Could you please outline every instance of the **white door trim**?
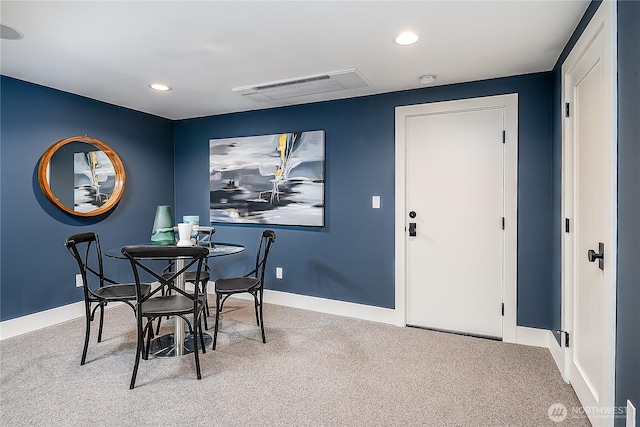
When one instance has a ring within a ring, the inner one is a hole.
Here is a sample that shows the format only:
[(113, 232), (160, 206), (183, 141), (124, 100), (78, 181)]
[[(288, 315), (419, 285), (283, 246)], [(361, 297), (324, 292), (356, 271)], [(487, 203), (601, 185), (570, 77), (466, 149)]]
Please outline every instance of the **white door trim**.
[[(610, 149), (611, 161), (610, 167), (611, 175), (609, 185), (611, 193), (611, 207), (610, 205), (611, 231), (606, 256), (608, 268), (604, 271), (611, 286), (607, 297), (608, 315), (605, 326), (609, 332), (610, 338), (607, 342), (602, 344), (605, 351), (604, 362), (606, 373), (604, 380), (602, 406), (610, 408), (614, 407), (615, 387), (616, 286), (617, 256), (617, 68), (617, 46), (616, 1), (603, 1), (562, 66), (562, 107), (571, 96), (565, 87), (566, 83), (565, 76), (574, 69), (595, 37), (602, 31), (604, 38), (604, 65), (605, 81), (611, 83), (607, 88), (605, 111), (609, 112), (610, 126), (608, 130), (611, 143)], [(573, 288), (571, 284), (575, 274), (573, 253), (574, 233), (562, 232), (562, 330), (573, 333)], [(573, 223), (574, 213), (574, 196), (573, 191), (574, 183), (572, 130), (572, 121), (562, 118), (562, 220), (567, 217)], [(571, 381), (569, 368), (572, 361), (572, 345), (568, 348), (563, 347), (564, 365), (563, 374), (565, 381)], [(613, 426), (613, 416), (603, 424)]]
[(413, 115), (422, 114), (429, 110), (433, 112), (445, 112), (462, 111), (474, 109), (504, 107), (506, 139), (505, 150), (505, 235), (504, 292), (505, 314), (503, 320), (503, 342), (516, 342), (516, 300), (517, 266), (517, 217), (518, 123), (518, 94), (512, 94), (493, 96), (399, 107), (395, 111), (395, 126), (396, 130), (395, 141), (395, 300), (396, 326), (406, 326), (406, 217), (406, 148), (405, 143), (406, 133), (406, 120)]

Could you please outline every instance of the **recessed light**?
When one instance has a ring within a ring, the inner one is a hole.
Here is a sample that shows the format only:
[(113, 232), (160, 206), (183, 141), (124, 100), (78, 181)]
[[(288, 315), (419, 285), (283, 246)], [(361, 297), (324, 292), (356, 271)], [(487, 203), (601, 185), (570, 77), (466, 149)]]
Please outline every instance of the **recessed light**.
[(436, 81), (437, 77), (436, 75), (422, 75), (424, 76), (420, 76), (419, 81), (420, 79), (420, 83), (424, 84), (428, 84), (432, 83)]
[(402, 33), (395, 38), (395, 43), (399, 45), (409, 45), (413, 44), (417, 42), (419, 38), (418, 35), (410, 31), (407, 31)]
[(0, 38), (2, 39), (11, 40), (15, 40), (22, 39), (24, 35), (17, 30), (9, 26), (2, 24), (0, 24)]
[(171, 90), (171, 87), (163, 84), (157, 83), (153, 83), (155, 84), (150, 84), (149, 87), (155, 90), (160, 91), (167, 91)]

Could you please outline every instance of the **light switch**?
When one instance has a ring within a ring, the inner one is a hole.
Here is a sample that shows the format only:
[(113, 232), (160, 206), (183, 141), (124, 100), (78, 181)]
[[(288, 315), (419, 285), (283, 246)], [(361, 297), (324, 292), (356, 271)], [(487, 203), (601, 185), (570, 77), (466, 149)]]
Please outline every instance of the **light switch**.
[(375, 209), (380, 209), (381, 204), (380, 203), (380, 197), (379, 195), (375, 195), (373, 196), (372, 197), (372, 208)]

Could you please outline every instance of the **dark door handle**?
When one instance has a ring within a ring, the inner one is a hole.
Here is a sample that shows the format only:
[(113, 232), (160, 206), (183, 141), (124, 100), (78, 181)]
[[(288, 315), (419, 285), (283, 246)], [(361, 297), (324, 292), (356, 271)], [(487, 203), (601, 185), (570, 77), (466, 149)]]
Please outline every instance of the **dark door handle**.
[(592, 249), (591, 248), (588, 252), (588, 258), (589, 262), (594, 262), (598, 259), (602, 259), (603, 258), (603, 254), (599, 253), (597, 253)]
[(416, 223), (409, 223), (409, 235), (410, 237), (414, 237), (417, 235), (416, 230)]
[(604, 243), (600, 242), (599, 243), (599, 252), (594, 251), (596, 250), (590, 249), (588, 251), (588, 261), (590, 262), (594, 262), (598, 259), (598, 267), (602, 270), (604, 270)]

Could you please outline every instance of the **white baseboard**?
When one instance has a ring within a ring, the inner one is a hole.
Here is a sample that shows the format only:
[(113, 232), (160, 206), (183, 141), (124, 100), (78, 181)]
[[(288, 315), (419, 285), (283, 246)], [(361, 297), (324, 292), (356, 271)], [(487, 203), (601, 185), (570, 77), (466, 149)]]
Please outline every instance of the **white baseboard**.
[(517, 337), (516, 344), (526, 345), (540, 347), (548, 349), (556, 365), (556, 366), (564, 381), (567, 382), (567, 379), (564, 367), (564, 352), (562, 347), (558, 343), (551, 330), (523, 327), (517, 326), (516, 331)]
[[(289, 293), (265, 289), (264, 294), (264, 299), (265, 303), (278, 305), (330, 314), (395, 325), (397, 324), (396, 319), (397, 315), (394, 309), (390, 309), (360, 304)], [(251, 296), (239, 294), (237, 297), (242, 298), (251, 298)]]
[[(398, 315), (394, 309), (390, 309), (347, 302), (270, 290), (264, 290), (264, 297), (265, 303), (301, 309), (377, 322), (399, 326), (405, 326), (398, 323)], [(0, 323), (0, 340), (30, 332), (84, 316), (84, 305), (81, 301), (75, 303), (5, 321)], [(551, 332), (547, 330), (524, 327), (516, 327), (516, 344), (548, 348), (562, 373), (563, 360), (562, 351)], [(238, 294), (234, 297), (251, 299), (249, 295)], [(187, 289), (192, 291), (192, 286), (187, 285)], [(213, 291), (213, 286), (208, 286), (209, 291)]]
[[(396, 310), (339, 301), (269, 290), (264, 290), (265, 303), (273, 304), (331, 314), (396, 325)], [(5, 321), (0, 322), (0, 340), (13, 337), (84, 316), (84, 302), (75, 303)], [(193, 290), (193, 285), (186, 283), (186, 290)], [(213, 283), (210, 282), (209, 293), (213, 293)], [(109, 308), (117, 306), (119, 304), (110, 304)], [(241, 293), (237, 298), (245, 298)], [(252, 298), (247, 294), (246, 298)]]
[(557, 341), (552, 331), (548, 331), (548, 348), (564, 381), (569, 382), (565, 371), (564, 354), (564, 350)]
[[(398, 322), (398, 315), (394, 309), (388, 309), (377, 307), (307, 296), (269, 290), (265, 290), (264, 298), (267, 303), (349, 317), (400, 326), (405, 326), (403, 322)], [(564, 350), (557, 342), (551, 330), (517, 326), (515, 326), (515, 344), (533, 346), (548, 349), (563, 379), (567, 381), (564, 365)], [(250, 295), (243, 296), (239, 295), (235, 297), (251, 299)]]
[(516, 338), (515, 343), (518, 344), (539, 347), (548, 348), (549, 343), (548, 340), (548, 335), (549, 331), (545, 329), (540, 329), (527, 327), (517, 326), (516, 329)]
[(84, 301), (78, 302), (32, 314), (0, 322), (0, 340), (2, 340), (57, 324), (81, 317), (85, 316), (84, 307)]
[[(9, 338), (58, 324), (85, 316), (84, 301), (74, 303), (20, 317), (0, 322), (0, 341)], [(108, 310), (119, 306), (125, 303), (120, 302), (112, 302), (105, 308)], [(158, 284), (155, 282), (151, 284), (154, 289)]]
[[(339, 301), (269, 290), (265, 290), (265, 302), (273, 304), (355, 318), (400, 326), (405, 326), (398, 323), (398, 318), (396, 310)], [(557, 342), (551, 330), (516, 326), (515, 331), (515, 344), (539, 347), (549, 350), (564, 380), (564, 355), (562, 349)]]

